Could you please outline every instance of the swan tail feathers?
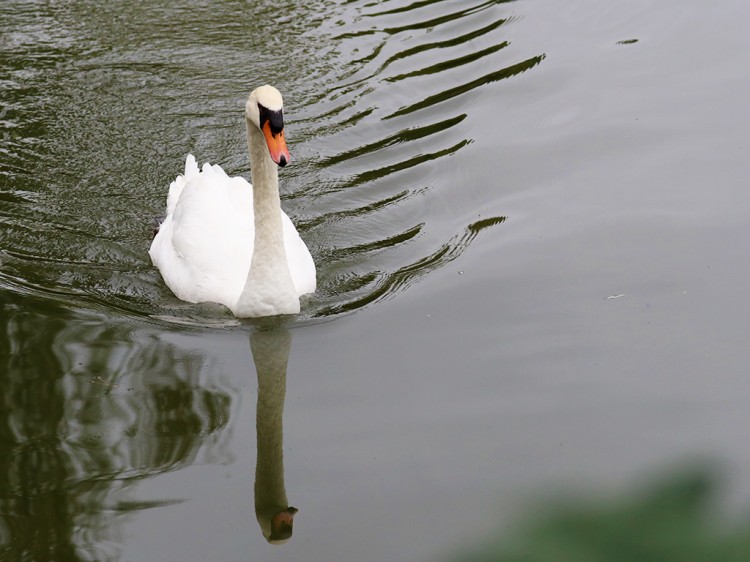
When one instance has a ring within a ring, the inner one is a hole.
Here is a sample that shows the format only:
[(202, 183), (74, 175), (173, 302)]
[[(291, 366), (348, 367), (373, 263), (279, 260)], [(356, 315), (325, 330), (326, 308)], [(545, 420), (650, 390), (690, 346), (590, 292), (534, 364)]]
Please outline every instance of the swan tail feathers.
[(217, 164), (211, 164), (207, 162), (201, 167), (201, 172), (205, 174), (216, 174), (220, 176), (227, 177), (228, 176), (221, 166)]
[(186, 180), (191, 179), (199, 173), (199, 169), (195, 158), (192, 154), (188, 154), (186, 159), (184, 176)]
[(186, 159), (184, 175), (179, 175), (170, 185), (167, 200), (167, 207), (166, 214), (169, 215), (173, 213), (183, 189), (186, 183), (198, 175), (199, 171), (195, 157), (191, 154), (188, 154)]

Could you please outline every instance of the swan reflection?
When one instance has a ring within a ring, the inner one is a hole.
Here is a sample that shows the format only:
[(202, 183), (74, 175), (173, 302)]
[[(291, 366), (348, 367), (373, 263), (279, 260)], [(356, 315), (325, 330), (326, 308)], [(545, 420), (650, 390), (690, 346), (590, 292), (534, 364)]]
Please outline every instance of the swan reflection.
[(290, 505), (287, 499), (284, 480), (283, 451), (283, 433), (282, 420), (286, 386), (286, 376), (288, 357), (291, 344), (291, 335), (287, 330), (256, 331), (250, 335), (250, 343), (258, 379), (258, 394), (256, 414), (257, 448), (257, 455), (254, 491), (256, 516), (264, 537), (270, 544), (282, 544), (291, 538), (293, 530), (293, 519), (298, 510)]

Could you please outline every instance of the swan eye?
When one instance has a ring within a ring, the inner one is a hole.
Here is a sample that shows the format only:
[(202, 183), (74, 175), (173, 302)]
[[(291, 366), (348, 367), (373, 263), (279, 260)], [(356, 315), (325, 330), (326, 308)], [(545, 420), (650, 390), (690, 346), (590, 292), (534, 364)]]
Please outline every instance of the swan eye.
[(283, 131), (283, 110), (270, 110), (261, 104), (258, 104), (259, 114), (259, 125), (261, 130), (263, 130), (265, 123), (268, 122), (272, 133), (275, 136)]

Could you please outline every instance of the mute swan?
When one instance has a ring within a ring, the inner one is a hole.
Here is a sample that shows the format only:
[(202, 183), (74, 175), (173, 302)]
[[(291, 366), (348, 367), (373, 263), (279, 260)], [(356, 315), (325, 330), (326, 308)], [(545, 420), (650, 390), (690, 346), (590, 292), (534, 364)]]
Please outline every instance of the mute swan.
[(284, 137), (282, 96), (274, 87), (266, 85), (253, 90), (246, 103), (245, 117), (253, 187), (242, 177), (229, 177), (220, 166), (205, 163), (200, 172), (192, 154), (187, 156), (184, 175), (179, 175), (169, 187), (166, 216), (151, 244), (149, 252), (152, 262), (160, 271), (166, 284), (178, 298), (190, 302), (216, 302), (224, 304), (238, 317), (256, 317), (299, 313), (300, 307), (299, 296), (316, 291), (316, 271), (312, 257), (288, 216), (281, 210), (278, 183), (278, 166), (284, 167), (290, 158)]

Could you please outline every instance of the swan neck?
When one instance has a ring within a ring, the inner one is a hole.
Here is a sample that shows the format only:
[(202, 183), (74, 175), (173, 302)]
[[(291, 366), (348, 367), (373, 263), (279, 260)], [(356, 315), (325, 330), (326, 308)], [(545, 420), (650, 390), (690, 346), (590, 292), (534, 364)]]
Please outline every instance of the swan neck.
[(248, 145), (251, 168), (251, 175), (253, 187), (253, 198), (256, 229), (256, 239), (259, 229), (259, 220), (262, 224), (273, 225), (278, 225), (280, 235), (281, 223), (280, 209), (281, 210), (278, 182), (278, 170), (277, 166), (270, 157), (263, 135), (258, 128), (248, 121), (247, 125), (248, 133)]
[(282, 216), (278, 183), (278, 168), (271, 158), (263, 134), (253, 123), (247, 120), (247, 135), (253, 187), (254, 243), (250, 267), (246, 282), (233, 312), (238, 316), (251, 317), (298, 313), (300, 308), (299, 299), (290, 274), (284, 242)]

